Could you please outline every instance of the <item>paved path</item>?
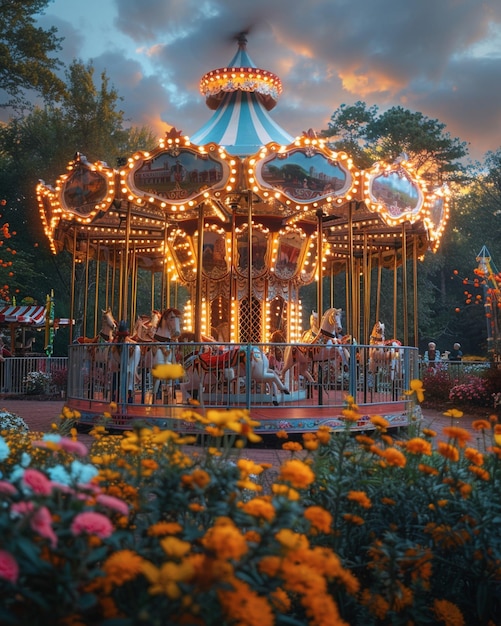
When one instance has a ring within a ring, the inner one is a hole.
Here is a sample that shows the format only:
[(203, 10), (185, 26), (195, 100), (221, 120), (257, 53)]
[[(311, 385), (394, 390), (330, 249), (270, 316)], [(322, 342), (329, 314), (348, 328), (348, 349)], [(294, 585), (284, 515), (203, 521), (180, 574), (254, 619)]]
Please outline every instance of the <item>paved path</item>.
[[(26, 400), (0, 399), (0, 408), (21, 416), (33, 431), (46, 432), (51, 431), (51, 423), (57, 421), (64, 405), (64, 401), (42, 400)], [(258, 462), (270, 463), (275, 467), (279, 466), (284, 458), (290, 458), (290, 452), (269, 447), (265, 448), (248, 448), (243, 455)], [(425, 409), (423, 413), (424, 417), (424, 425), (429, 427), (436, 431), (440, 437), (443, 427), (451, 425), (451, 418), (444, 416), (441, 412)], [(471, 427), (474, 417), (465, 416), (459, 420), (454, 420), (455, 424), (472, 431), (471, 445), (481, 448), (481, 440)], [(88, 446), (94, 440), (88, 435), (79, 433), (79, 440)]]

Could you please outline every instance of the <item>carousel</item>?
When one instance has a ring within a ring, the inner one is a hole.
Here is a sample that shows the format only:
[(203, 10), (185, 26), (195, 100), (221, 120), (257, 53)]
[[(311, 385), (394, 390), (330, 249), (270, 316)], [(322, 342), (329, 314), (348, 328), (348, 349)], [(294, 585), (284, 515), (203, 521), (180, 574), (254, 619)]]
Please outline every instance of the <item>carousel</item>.
[[(333, 151), (311, 129), (294, 138), (269, 115), (283, 90), (279, 76), (257, 67), (248, 55), (246, 37), (241, 34), (235, 56), (226, 67), (210, 71), (201, 78), (200, 90), (213, 114), (204, 126), (189, 137), (172, 127), (153, 151), (133, 153), (116, 169), (103, 162), (91, 163), (78, 152), (53, 187), (40, 180), (37, 191), (41, 218), (53, 253), (69, 252), (73, 259), (72, 319), (84, 318), (82, 330), (69, 347), (68, 405), (81, 411), (84, 421), (93, 422), (114, 403), (113, 426), (126, 428), (135, 418), (185, 430), (191, 427), (182, 417), (188, 403), (196, 401), (200, 409), (247, 407), (264, 432), (313, 430), (321, 424), (343, 428), (342, 411), (348, 394), (354, 397), (364, 417), (356, 427), (366, 430), (371, 414), (383, 415), (396, 427), (407, 425), (412, 410), (404, 392), (418, 372), (417, 271), (424, 254), (437, 249), (448, 215), (448, 190), (427, 188), (402, 155), (395, 163), (376, 162), (370, 170), (357, 170), (348, 154)], [(182, 379), (164, 382), (151, 375), (156, 363), (181, 362), (185, 373)], [(393, 298), (391, 319), (382, 320), (380, 296), (383, 282), (391, 281)], [(77, 273), (85, 295), (82, 315), (76, 308)]]

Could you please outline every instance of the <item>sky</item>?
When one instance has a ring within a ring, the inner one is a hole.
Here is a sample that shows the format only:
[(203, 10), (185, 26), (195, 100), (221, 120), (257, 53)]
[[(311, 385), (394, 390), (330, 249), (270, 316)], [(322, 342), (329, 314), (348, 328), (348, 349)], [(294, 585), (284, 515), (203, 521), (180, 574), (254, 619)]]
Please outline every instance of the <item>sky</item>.
[(467, 144), (471, 159), (482, 159), (487, 151), (501, 148), (501, 1), (493, 0), (53, 0), (38, 21), (44, 27), (55, 26), (64, 39), (59, 57), (67, 65), (75, 58), (94, 64), (97, 79), (103, 70), (123, 100), (120, 105), (131, 125), (149, 125), (160, 138), (172, 126), (192, 136), (212, 115), (199, 91), (199, 80), (207, 71), (227, 66), (237, 51), (236, 34), (247, 30), (247, 52), (257, 66), (279, 75), (284, 90), (271, 116), (291, 135), (296, 136), (311, 128), (317, 131), (326, 129), (331, 115), (341, 105), (361, 101), (382, 111), (397, 105), (446, 124), (445, 132)]

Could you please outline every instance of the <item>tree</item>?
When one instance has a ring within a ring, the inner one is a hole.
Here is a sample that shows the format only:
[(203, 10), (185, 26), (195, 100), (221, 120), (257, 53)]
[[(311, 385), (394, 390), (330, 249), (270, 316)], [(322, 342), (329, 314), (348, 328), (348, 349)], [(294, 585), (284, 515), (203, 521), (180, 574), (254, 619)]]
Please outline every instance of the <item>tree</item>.
[(141, 149), (150, 150), (156, 143), (156, 139), (148, 128), (126, 127), (123, 112), (118, 109), (119, 96), (103, 72), (99, 86), (94, 86), (94, 69), (75, 60), (68, 70), (66, 95), (63, 101), (35, 109), (27, 115), (17, 117), (0, 128), (0, 188), (6, 201), (6, 219), (18, 234), (16, 239), (17, 251), (16, 262), (20, 267), (10, 278), (11, 291), (23, 287), (23, 296), (27, 293), (40, 301), (53, 287), (60, 303), (70, 298), (71, 260), (61, 253), (56, 263), (47, 246), (38, 213), (36, 185), (40, 178), (51, 184), (63, 173), (76, 151), (85, 154), (90, 161), (103, 160), (114, 166), (118, 158)]
[(35, 26), (34, 15), (42, 13), (51, 0), (26, 0), (22, 2), (10, 0), (0, 0), (0, 84), (8, 99), (1, 106), (10, 106), (16, 108), (29, 106), (24, 93), (28, 90), (36, 90), (44, 99), (59, 100), (64, 92), (64, 83), (54, 72), (63, 65), (56, 57), (51, 55), (59, 50), (61, 39), (56, 36), (57, 29), (53, 27), (47, 30)]
[(452, 174), (461, 172), (463, 168), (460, 160), (467, 155), (466, 144), (458, 139), (453, 139), (445, 131), (445, 125), (437, 120), (430, 119), (418, 112), (412, 112), (401, 107), (394, 107), (379, 115), (377, 106), (368, 107), (364, 102), (358, 102), (351, 106), (342, 105), (333, 114), (326, 130), (321, 131), (322, 136), (331, 138), (331, 147), (337, 150), (344, 150), (352, 157), (359, 168), (366, 169), (376, 161), (392, 162), (405, 153), (407, 158), (420, 176), (427, 180), (433, 186), (440, 186), (444, 181), (453, 179)]

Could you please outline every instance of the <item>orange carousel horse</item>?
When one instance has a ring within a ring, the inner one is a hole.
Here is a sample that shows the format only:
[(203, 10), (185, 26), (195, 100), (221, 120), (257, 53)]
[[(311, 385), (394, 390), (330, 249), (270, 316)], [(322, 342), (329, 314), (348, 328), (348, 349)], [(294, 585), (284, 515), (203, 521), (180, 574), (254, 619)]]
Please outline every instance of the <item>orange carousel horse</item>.
[(379, 321), (374, 324), (370, 337), (369, 360), (369, 372), (375, 374), (379, 367), (389, 368), (390, 376), (392, 381), (401, 374), (402, 366), (402, 351), (398, 349), (403, 344), (395, 338), (385, 340), (385, 324)]

